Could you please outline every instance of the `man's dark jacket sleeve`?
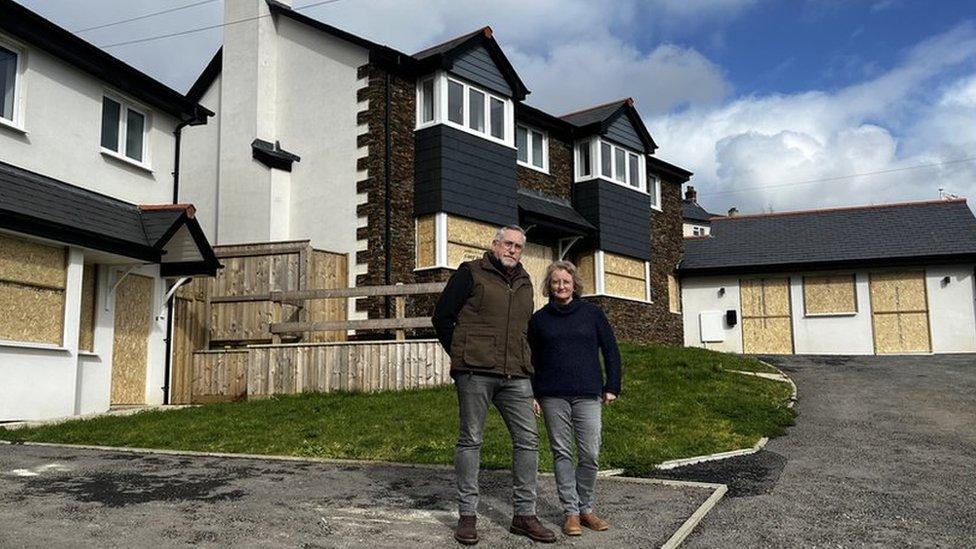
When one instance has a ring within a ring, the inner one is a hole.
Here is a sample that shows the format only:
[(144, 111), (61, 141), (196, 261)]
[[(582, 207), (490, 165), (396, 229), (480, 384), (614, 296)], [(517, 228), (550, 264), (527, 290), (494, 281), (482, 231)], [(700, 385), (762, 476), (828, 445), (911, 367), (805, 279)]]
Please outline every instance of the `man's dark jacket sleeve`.
[(449, 354), (454, 331), (460, 312), (471, 293), (473, 286), (473, 280), (470, 269), (466, 264), (461, 264), (455, 273), (451, 276), (439, 298), (432, 317), (432, 324), (439, 340), (444, 348)]

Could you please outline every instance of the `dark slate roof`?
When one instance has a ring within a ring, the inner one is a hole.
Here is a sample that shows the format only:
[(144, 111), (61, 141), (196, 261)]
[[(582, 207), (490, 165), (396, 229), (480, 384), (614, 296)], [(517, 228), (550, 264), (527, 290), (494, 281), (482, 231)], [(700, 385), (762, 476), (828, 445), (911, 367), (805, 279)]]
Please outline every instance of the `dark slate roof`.
[(517, 193), (518, 207), (531, 221), (541, 223), (557, 229), (569, 229), (576, 234), (588, 234), (595, 231), (595, 227), (573, 208), (570, 201), (548, 196), (526, 189), (519, 189)]
[(678, 268), (682, 274), (729, 274), (794, 269), (822, 269), (888, 265), (893, 266), (938, 261), (976, 261), (976, 218), (963, 199), (935, 201), (731, 217), (712, 218), (710, 237), (686, 238), (684, 256)]
[(175, 272), (174, 275), (187, 274), (213, 274), (219, 265), (194, 216), (194, 206), (183, 204), (139, 206), (71, 185), (0, 161), (0, 228), (155, 263), (161, 263), (165, 245), (178, 229), (185, 226), (189, 229), (205, 262), (186, 272)]
[(530, 92), (503, 51), (494, 38), (492, 29), (486, 26), (469, 33), (425, 49), (418, 52), (409, 57), (418, 63), (418, 67), (421, 72), (426, 72), (433, 68), (452, 69), (455, 59), (479, 45), (485, 48), (512, 90), (512, 97), (518, 101), (523, 100)]
[(134, 97), (179, 119), (202, 125), (213, 113), (176, 91), (107, 53), (103, 50), (11, 0), (0, 0), (0, 29), (53, 55)]
[(688, 220), (704, 222), (709, 222), (715, 215), (708, 212), (695, 202), (687, 199), (683, 199), (682, 214), (683, 219)]
[(619, 110), (630, 99), (624, 98), (604, 104), (594, 106), (581, 110), (569, 113), (560, 116), (558, 117), (578, 126), (583, 126), (604, 121)]
[(470, 39), (484, 32), (490, 27), (483, 27), (476, 30), (419, 51), (413, 54), (416, 59), (423, 59), (438, 54), (445, 53), (463, 44)]

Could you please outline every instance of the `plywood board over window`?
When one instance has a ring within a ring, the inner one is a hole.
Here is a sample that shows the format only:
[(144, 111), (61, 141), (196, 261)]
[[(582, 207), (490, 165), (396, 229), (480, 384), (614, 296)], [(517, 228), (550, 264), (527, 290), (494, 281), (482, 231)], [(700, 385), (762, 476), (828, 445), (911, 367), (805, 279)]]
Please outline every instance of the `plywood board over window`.
[(674, 275), (668, 274), (668, 281), (669, 303), (669, 311), (673, 313), (681, 313), (681, 297), (679, 281)]
[(111, 388), (111, 404), (145, 404), (146, 384), (148, 349), (148, 340), (151, 324), (153, 280), (148, 277), (130, 274), (123, 279), (116, 289), (115, 302), (115, 315)]
[(66, 248), (50, 246), (15, 237), (0, 234), (0, 340), (7, 340), (62, 345), (67, 265)]
[(857, 310), (855, 279), (854, 274), (843, 274), (839, 275), (809, 276), (803, 277), (804, 309), (806, 315), (834, 315), (855, 314)]
[(793, 354), (791, 311), (789, 292), (789, 278), (766, 278), (764, 279), (740, 279), (740, 299), (742, 315), (743, 349), (745, 353), (756, 354)]
[(478, 259), (489, 249), (497, 229), (495, 225), (452, 216), (447, 218), (447, 252), (448, 266), (455, 268), (463, 262)]
[(874, 273), (870, 275), (870, 290), (875, 346), (875, 352), (879, 354), (922, 352), (929, 352), (931, 348), (929, 331), (927, 297), (924, 271)]
[(605, 292), (610, 295), (643, 301), (647, 299), (646, 272), (644, 261), (604, 252)]
[(416, 219), (416, 238), (415, 242), (416, 256), (416, 268), (423, 268), (435, 266), (437, 261), (436, 252), (436, 230), (435, 215), (427, 215)]
[(542, 292), (544, 285), (545, 276), (548, 266), (552, 263), (554, 255), (552, 248), (541, 244), (527, 242), (521, 258), (521, 262), (525, 271), (529, 274), (534, 290), (534, 307), (536, 311), (548, 303), (548, 298), (544, 296)]
[(86, 351), (93, 351), (95, 318), (96, 310), (96, 291), (97, 269), (95, 265), (85, 264), (83, 271), (80, 327), (79, 334), (79, 349)]

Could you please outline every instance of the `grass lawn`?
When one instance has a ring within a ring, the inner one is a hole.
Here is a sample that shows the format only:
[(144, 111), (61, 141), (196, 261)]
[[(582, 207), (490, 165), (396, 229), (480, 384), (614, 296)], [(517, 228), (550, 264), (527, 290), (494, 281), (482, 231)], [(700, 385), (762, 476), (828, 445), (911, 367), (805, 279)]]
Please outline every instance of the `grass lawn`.
[[(147, 411), (130, 416), (107, 417), (11, 431), (0, 429), (0, 439), (134, 447), (449, 464), (452, 460), (457, 428), (456, 396), (452, 387), (405, 392), (307, 394), (257, 401), (209, 405), (172, 411)], [(765, 371), (770, 369), (752, 359), (702, 350), (652, 346), (622, 345), (624, 372), (621, 399), (604, 409), (604, 440), (600, 468), (622, 468), (632, 475), (646, 474), (660, 461), (752, 446), (761, 436), (777, 436), (793, 421), (792, 411), (785, 407), (790, 393), (788, 384), (727, 372), (731, 369)], [(492, 408), (486, 428), (482, 457), (483, 467), (506, 468), (511, 464), (511, 443), (498, 413)], [(541, 449), (540, 460), (543, 470), (552, 470), (551, 456), (540, 420)]]

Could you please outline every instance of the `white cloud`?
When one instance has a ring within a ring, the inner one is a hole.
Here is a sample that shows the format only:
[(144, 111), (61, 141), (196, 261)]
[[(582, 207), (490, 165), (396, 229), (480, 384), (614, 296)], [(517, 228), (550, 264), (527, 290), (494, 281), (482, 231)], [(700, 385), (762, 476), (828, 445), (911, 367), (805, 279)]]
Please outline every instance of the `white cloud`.
[[(976, 29), (968, 23), (918, 44), (906, 54), (901, 64), (875, 78), (832, 93), (808, 92), (794, 94), (741, 97), (714, 108), (696, 108), (648, 119), (649, 127), (660, 147), (659, 155), (697, 173), (693, 181), (705, 206), (719, 213), (736, 204), (741, 211), (778, 210), (937, 197), (938, 186), (961, 195), (976, 191), (975, 162), (959, 162), (937, 168), (911, 169), (906, 168), (976, 156), (976, 78), (970, 65), (976, 57)], [(889, 171), (885, 174), (839, 179), (845, 175)], [(810, 184), (783, 186), (787, 183), (813, 180), (827, 180)], [(729, 193), (738, 189), (751, 189), (747, 192)]]

